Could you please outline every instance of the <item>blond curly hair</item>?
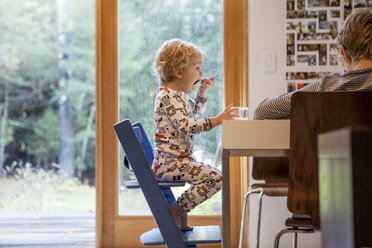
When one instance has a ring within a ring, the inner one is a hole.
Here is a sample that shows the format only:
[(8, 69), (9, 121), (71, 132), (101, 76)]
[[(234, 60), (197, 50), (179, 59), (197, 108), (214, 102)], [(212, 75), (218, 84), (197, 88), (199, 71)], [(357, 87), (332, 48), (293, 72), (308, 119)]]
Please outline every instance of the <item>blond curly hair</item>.
[(161, 47), (157, 51), (154, 60), (153, 67), (154, 73), (158, 78), (160, 86), (164, 86), (166, 83), (176, 79), (176, 73), (179, 73), (183, 74), (189, 67), (192, 59), (197, 59), (202, 58), (202, 51), (198, 47), (193, 44), (189, 42), (183, 41), (179, 39), (172, 39), (164, 42)]
[(357, 62), (361, 59), (372, 59), (372, 9), (360, 9), (353, 13), (348, 16), (345, 22), (338, 35), (337, 40), (339, 45), (343, 45), (347, 49), (348, 49), (353, 59)]

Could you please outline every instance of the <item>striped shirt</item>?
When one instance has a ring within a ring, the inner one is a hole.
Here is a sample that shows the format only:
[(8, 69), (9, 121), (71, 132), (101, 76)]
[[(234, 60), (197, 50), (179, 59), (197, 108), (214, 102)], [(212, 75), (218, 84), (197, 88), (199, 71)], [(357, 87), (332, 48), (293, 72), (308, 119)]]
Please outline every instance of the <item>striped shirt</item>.
[[(324, 92), (335, 92), (358, 91), (372, 91), (372, 67), (363, 69), (350, 71), (343, 74), (332, 74), (324, 76), (323, 78), (300, 89), (299, 91)], [(254, 115), (254, 119), (290, 119), (291, 101), (291, 96), (298, 91), (287, 93), (274, 97), (266, 99), (262, 102), (259, 105), (256, 109)]]

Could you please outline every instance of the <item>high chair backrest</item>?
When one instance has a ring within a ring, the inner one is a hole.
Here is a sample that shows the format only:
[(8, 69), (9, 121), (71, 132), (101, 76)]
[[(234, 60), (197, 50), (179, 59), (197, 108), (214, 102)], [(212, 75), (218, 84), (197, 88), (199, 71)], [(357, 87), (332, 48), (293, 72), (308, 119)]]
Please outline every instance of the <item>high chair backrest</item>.
[(142, 125), (140, 122), (137, 122), (133, 124), (132, 123), (133, 129), (142, 148), (150, 165), (151, 165), (154, 159), (153, 150), (153, 149), (150, 142)]
[[(137, 123), (132, 124), (133, 129), (142, 148), (150, 165), (152, 165), (154, 158), (153, 149), (144, 129), (141, 123), (139, 122), (135, 122)], [(185, 182), (179, 181), (173, 181), (171, 182), (159, 182), (159, 184), (168, 204), (175, 202), (176, 200), (170, 187), (183, 187), (185, 184)], [(139, 188), (139, 185), (137, 180), (130, 180), (132, 181), (127, 181), (124, 183), (127, 188)], [(124, 164), (128, 169), (133, 170), (130, 168), (130, 164), (127, 157), (125, 155), (124, 160)]]

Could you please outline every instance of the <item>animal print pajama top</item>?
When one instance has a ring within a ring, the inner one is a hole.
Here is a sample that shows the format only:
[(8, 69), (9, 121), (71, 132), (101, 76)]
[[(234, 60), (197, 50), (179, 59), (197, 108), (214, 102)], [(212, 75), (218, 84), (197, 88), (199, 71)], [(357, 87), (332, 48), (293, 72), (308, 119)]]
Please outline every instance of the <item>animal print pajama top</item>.
[(197, 205), (210, 198), (221, 189), (222, 181), (222, 173), (215, 167), (197, 161), (192, 157), (194, 142), (194, 135), (212, 129), (212, 125), (209, 118), (196, 118), (205, 112), (207, 103), (207, 99), (198, 97), (194, 100), (187, 97), (185, 93), (176, 91), (169, 88), (159, 88), (155, 103), (154, 113), (156, 132), (154, 139), (155, 144), (154, 155), (154, 161), (152, 167), (154, 173), (158, 180), (167, 181), (186, 181), (192, 186), (177, 199), (178, 211), (180, 214), (191, 211)]

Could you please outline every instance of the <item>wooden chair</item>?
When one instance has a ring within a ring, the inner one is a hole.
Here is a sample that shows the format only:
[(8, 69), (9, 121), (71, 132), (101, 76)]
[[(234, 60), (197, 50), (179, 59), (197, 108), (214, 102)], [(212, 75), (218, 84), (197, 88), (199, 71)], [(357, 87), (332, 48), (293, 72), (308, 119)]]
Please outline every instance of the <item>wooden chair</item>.
[(158, 227), (141, 235), (140, 239), (144, 246), (155, 245), (165, 245), (171, 248), (196, 248), (198, 244), (217, 243), (221, 242), (219, 226), (197, 226), (191, 231), (185, 232), (181, 232), (174, 222), (172, 215), (168, 207), (168, 205), (151, 169), (147, 158), (142, 148), (130, 121), (128, 120), (124, 120), (114, 125), (114, 129), (130, 163), (143, 193), (152, 213)]
[(252, 177), (256, 180), (263, 180), (266, 182), (259, 184), (252, 184), (250, 189), (246, 194), (244, 200), (242, 217), (241, 222), (240, 236), (239, 243), (239, 248), (243, 247), (242, 246), (243, 237), (245, 224), (244, 219), (245, 221), (246, 210), (249, 196), (252, 194), (259, 194), (258, 219), (257, 230), (256, 247), (258, 248), (260, 240), (261, 217), (262, 201), (263, 195), (274, 197), (287, 196), (288, 188), (288, 183), (289, 165), (288, 158), (284, 157), (253, 157), (252, 173)]
[(311, 232), (320, 228), (319, 209), (318, 174), (317, 143), (317, 138), (319, 134), (344, 127), (353, 126), (372, 126), (372, 92), (297, 92), (292, 96), (291, 117), (290, 145), (289, 170), (289, 183), (287, 205), (288, 209), (294, 214), (291, 218), (286, 220), (287, 229), (283, 229), (275, 238), (275, 247), (279, 247), (279, 240), (281, 235), (288, 232), (294, 233), (294, 245), (297, 245), (297, 232)]
[(372, 247), (372, 239), (371, 235), (372, 225), (372, 212), (370, 211), (372, 204), (372, 168), (371, 164), (372, 158), (372, 128), (344, 128), (320, 135), (318, 139), (319, 181), (319, 196), (322, 240), (322, 247), (333, 248), (346, 248)]

